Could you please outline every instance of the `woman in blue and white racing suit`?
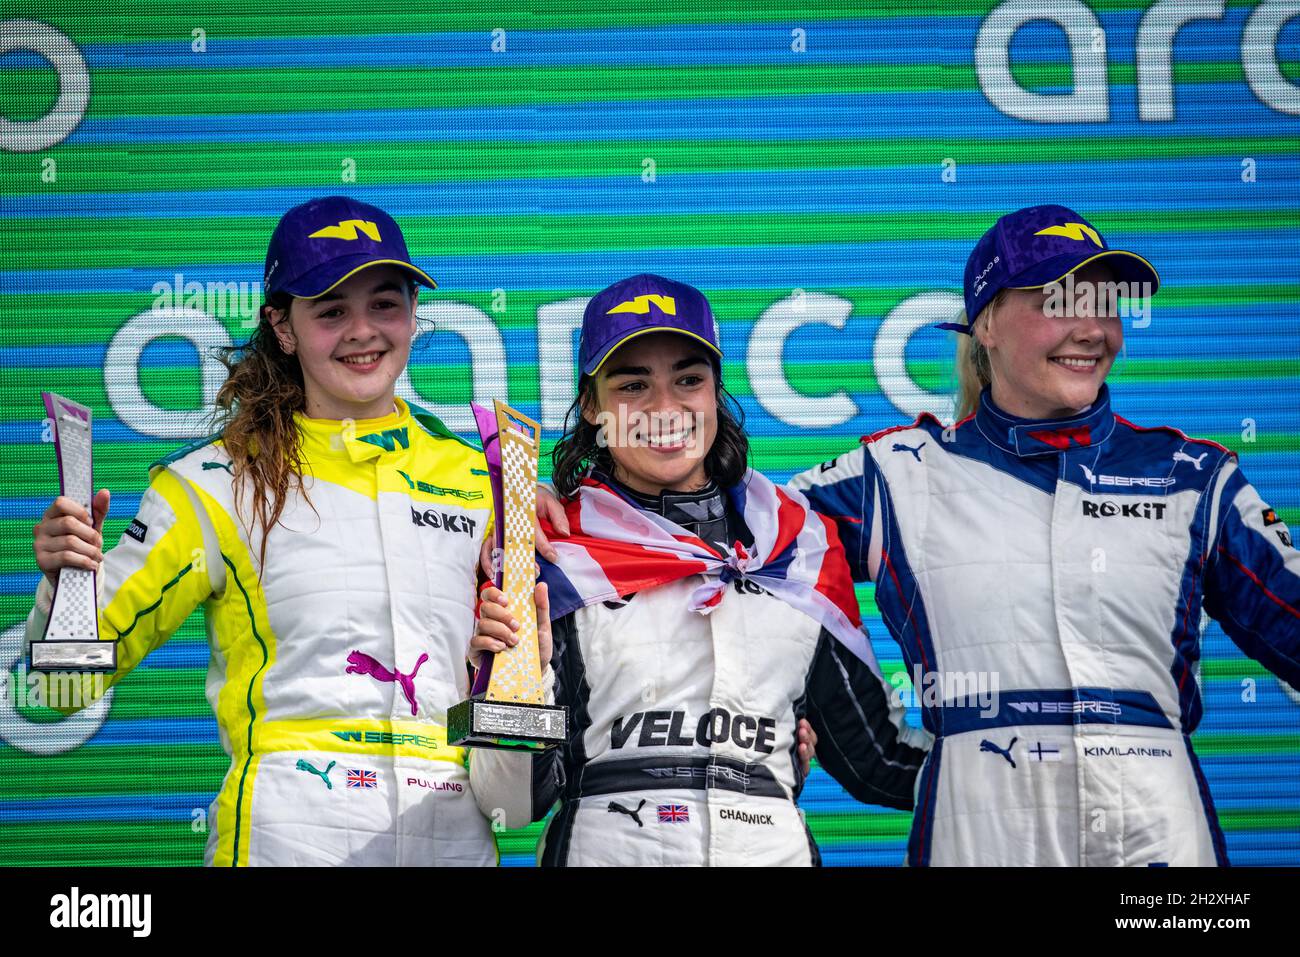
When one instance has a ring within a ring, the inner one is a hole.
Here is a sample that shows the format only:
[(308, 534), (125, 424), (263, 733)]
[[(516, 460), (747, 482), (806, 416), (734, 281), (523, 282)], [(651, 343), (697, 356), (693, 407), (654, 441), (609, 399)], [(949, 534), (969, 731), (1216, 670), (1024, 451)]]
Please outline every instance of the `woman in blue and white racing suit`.
[[(1146, 259), (1110, 247), (1086, 220), (1064, 207), (1039, 205), (1004, 216), (980, 239), (965, 269), (967, 364), (978, 380), (956, 425), (946, 427), (932, 416), (865, 438), (860, 447), (799, 476), (793, 482), (824, 515), (836, 517), (856, 580), (874, 580), (880, 613), (907, 660), (934, 744), (920, 778), (907, 859), (914, 865), (1226, 865), (1224, 836), (1189, 738), (1202, 716), (1197, 670), (1202, 611), (1209, 613), (1245, 652), (1291, 685), (1300, 686), (1300, 558), (1285, 526), (1244, 477), (1232, 451), (1166, 427), (1139, 427), (1113, 412), (1105, 379), (1124, 337), (1113, 297), (1149, 294), (1160, 280)], [(982, 708), (952, 691), (982, 678), (998, 689), (996, 708)]]

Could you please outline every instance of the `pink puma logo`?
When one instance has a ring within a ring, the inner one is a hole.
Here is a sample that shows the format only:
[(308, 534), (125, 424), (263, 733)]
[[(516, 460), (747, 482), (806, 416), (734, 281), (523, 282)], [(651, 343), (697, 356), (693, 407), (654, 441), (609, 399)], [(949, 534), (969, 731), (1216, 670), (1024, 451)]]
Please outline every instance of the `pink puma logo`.
[(412, 716), (416, 716), (418, 712), (413, 681), (419, 669), (428, 659), (428, 654), (422, 654), (409, 674), (389, 670), (372, 657), (359, 651), (352, 651), (348, 657), (349, 665), (345, 673), (369, 675), (382, 682), (395, 682), (399, 683), (406, 698), (410, 704)]

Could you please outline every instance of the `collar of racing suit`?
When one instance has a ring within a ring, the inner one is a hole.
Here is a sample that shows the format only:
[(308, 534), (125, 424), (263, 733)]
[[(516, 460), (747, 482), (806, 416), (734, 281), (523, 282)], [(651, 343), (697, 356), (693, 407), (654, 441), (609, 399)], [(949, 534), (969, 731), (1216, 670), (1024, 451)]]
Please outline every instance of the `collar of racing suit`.
[(1101, 444), (1109, 438), (1115, 427), (1115, 418), (1111, 410), (1108, 387), (1103, 384), (1094, 403), (1082, 412), (1070, 417), (1054, 419), (1024, 419), (1006, 413), (993, 402), (990, 388), (983, 389), (975, 418), (981, 433), (994, 445), (1018, 457), (1042, 456), (1056, 454), (1071, 448), (1084, 448)]
[(357, 462), (373, 459), (386, 452), (409, 448), (409, 428), (413, 425), (409, 406), (399, 397), (395, 397), (395, 412), (376, 418), (352, 420), (317, 419), (296, 413), (295, 418), (300, 430), (304, 460), (328, 458)]
[(617, 490), (640, 508), (654, 512), (684, 528), (710, 546), (724, 550), (739, 541), (747, 547), (752, 545), (753, 538), (740, 513), (732, 504), (728, 495), (711, 478), (704, 488), (691, 492), (679, 492), (667, 491), (654, 495), (638, 492), (602, 473), (598, 473), (596, 477)]

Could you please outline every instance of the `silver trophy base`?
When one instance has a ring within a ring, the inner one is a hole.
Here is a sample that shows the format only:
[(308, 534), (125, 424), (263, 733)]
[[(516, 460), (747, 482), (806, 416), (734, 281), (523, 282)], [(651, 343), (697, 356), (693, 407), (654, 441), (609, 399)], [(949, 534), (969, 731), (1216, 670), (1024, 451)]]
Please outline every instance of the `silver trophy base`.
[(54, 640), (32, 641), (30, 645), (30, 670), (40, 672), (59, 672), (74, 671), (97, 672), (115, 672), (117, 668), (116, 653), (117, 641), (93, 640)]
[(448, 742), (454, 746), (533, 751), (556, 746), (567, 739), (567, 717), (565, 707), (495, 701), (478, 696), (462, 701), (447, 712)]

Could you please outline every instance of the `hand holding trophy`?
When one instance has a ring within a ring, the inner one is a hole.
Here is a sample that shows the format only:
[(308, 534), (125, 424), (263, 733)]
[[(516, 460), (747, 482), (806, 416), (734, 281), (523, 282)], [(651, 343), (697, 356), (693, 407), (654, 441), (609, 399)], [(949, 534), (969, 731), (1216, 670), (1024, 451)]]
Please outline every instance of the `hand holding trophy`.
[(507, 596), (510, 613), (519, 623), (518, 644), (494, 655), (484, 655), (470, 697), (448, 711), (448, 739), (453, 745), (518, 750), (535, 750), (556, 745), (566, 739), (566, 709), (545, 704), (535, 604), (535, 542), (536, 488), (540, 442), (540, 426), (498, 400), (494, 414), (476, 405), (474, 409), (487, 458), (493, 486), (498, 563), (496, 584)]
[[(116, 670), (116, 642), (99, 640), (96, 570), (65, 566), (58, 569), (54, 595), (43, 638), (30, 644), (30, 667), (32, 671), (60, 671), (112, 672)], [(61, 484), (61, 494), (91, 515), (93, 507), (92, 436), (92, 414), (89, 408), (52, 393), (41, 393), (48, 415), (52, 423)]]

